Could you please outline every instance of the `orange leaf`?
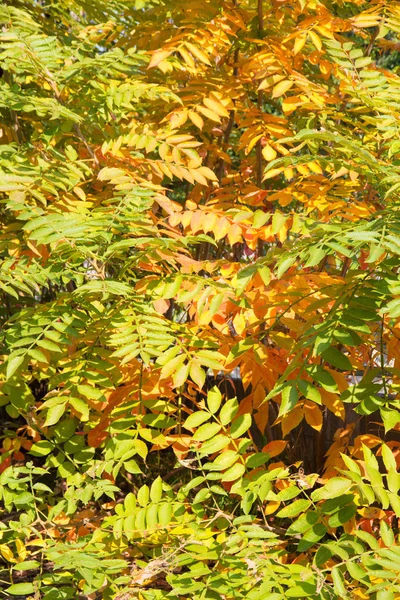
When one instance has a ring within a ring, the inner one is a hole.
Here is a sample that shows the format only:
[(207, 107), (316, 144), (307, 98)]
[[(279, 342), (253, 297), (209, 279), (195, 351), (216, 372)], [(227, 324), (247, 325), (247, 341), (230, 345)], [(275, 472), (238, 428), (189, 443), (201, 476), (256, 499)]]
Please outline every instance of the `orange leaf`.
[(281, 423), (283, 436), (285, 436), (301, 422), (304, 416), (303, 407), (302, 405), (296, 405), (292, 411), (283, 417)]
[(320, 392), (322, 403), (325, 406), (335, 415), (343, 420), (344, 420), (345, 416), (345, 410), (344, 405), (339, 396), (322, 388), (318, 388), (319, 393)]
[(269, 443), (265, 446), (263, 447), (262, 452), (264, 452), (269, 454), (271, 458), (276, 456), (283, 452), (288, 442), (284, 440), (278, 440)]
[(323, 422), (323, 418), (322, 413), (319, 407), (314, 403), (307, 400), (304, 404), (304, 415), (307, 422), (312, 428), (318, 431), (321, 431)]

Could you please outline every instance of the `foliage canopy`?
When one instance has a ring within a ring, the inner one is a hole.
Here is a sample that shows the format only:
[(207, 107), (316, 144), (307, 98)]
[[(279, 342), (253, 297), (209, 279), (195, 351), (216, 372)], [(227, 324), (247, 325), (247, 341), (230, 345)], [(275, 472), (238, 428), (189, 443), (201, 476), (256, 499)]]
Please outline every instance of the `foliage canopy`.
[(286, 598), (385, 600), (400, 598), (399, 488), (400, 438), (400, 221), (398, 216), (400, 181), (400, 7), (396, 1), (336, 0), (125, 0), (8, 1), (0, 6), (0, 258), (1, 322), (0, 589), (8, 597), (173, 600), (282, 600)]

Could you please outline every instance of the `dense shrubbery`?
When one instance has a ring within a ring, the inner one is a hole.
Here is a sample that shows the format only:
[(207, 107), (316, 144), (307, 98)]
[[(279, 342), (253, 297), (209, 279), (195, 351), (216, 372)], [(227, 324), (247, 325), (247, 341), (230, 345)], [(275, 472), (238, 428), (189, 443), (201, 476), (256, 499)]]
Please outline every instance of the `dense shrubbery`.
[(0, 8), (0, 68), (1, 326), (0, 588), (4, 595), (49, 600), (76, 598), (232, 600), (282, 600), (286, 598), (389, 600), (400, 597), (399, 489), (400, 227), (398, 212), (400, 181), (400, 81), (396, 65), (400, 31), (400, 11), (397, 1), (257, 0), (156, 1), (7, 0)]

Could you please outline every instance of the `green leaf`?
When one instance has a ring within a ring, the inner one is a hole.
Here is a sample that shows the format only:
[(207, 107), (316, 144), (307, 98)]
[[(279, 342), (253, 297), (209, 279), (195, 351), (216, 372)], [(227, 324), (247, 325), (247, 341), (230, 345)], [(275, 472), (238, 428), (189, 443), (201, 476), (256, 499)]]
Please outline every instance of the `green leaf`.
[(142, 474), (142, 472), (136, 461), (134, 459), (130, 459), (132, 460), (124, 461), (123, 465), (126, 471), (131, 474)]
[(395, 428), (395, 427), (400, 421), (400, 411), (394, 410), (389, 409), (385, 407), (380, 407), (379, 409), (385, 429), (385, 433)]
[(6, 365), (6, 378), (9, 379), (18, 371), (19, 367), (23, 364), (24, 360), (24, 355), (17, 354), (12, 354), (8, 357)]
[(350, 361), (347, 356), (346, 356), (341, 352), (334, 347), (330, 347), (321, 353), (322, 358), (332, 365), (332, 366), (336, 367), (341, 370), (346, 371), (351, 371), (353, 368)]
[(60, 404), (50, 407), (48, 411), (47, 412), (46, 419), (43, 426), (45, 426), (43, 427), (55, 425), (60, 419), (63, 415), (65, 411), (65, 402), (64, 404)]
[(297, 516), (301, 513), (306, 511), (311, 505), (311, 501), (306, 499), (299, 499), (292, 502), (283, 508), (278, 512), (276, 516), (280, 518), (292, 518)]
[(279, 412), (279, 416), (283, 416), (291, 411), (296, 405), (298, 401), (298, 393), (296, 385), (289, 385), (284, 388), (282, 392), (282, 399)]
[(207, 412), (203, 411), (196, 411), (191, 414), (186, 420), (183, 424), (183, 426), (187, 429), (192, 429), (198, 427), (211, 418), (211, 414)]
[(33, 584), (34, 583), (18, 583), (12, 585), (5, 590), (8, 594), (15, 595), (25, 595), (32, 594), (35, 592), (35, 588)]
[(231, 441), (229, 437), (222, 434), (219, 434), (202, 444), (201, 450), (200, 451), (202, 455), (209, 454), (213, 454), (223, 449), (228, 446)]
[(152, 502), (156, 503), (160, 502), (161, 498), (162, 498), (163, 484), (162, 480), (160, 476), (158, 476), (153, 482), (150, 488), (150, 497), (152, 501)]
[(393, 592), (389, 590), (378, 590), (376, 596), (376, 600), (394, 600), (395, 598), (395, 596)]
[(29, 560), (31, 561), (23, 561), (12, 566), (13, 570), (18, 571), (32, 570), (36, 569), (40, 567), (40, 563), (39, 562), (34, 560)]
[(220, 432), (221, 426), (217, 423), (205, 423), (198, 428), (194, 434), (192, 439), (195, 441), (205, 441), (213, 437)]
[(354, 580), (368, 583), (369, 579), (367, 574), (360, 565), (350, 560), (346, 563), (346, 567), (350, 575)]
[(331, 374), (319, 365), (314, 365), (308, 370), (316, 382), (318, 383), (326, 390), (333, 393), (338, 393), (338, 388), (335, 380)]
[(244, 413), (246, 414), (241, 415), (234, 420), (231, 426), (230, 431), (230, 435), (234, 440), (240, 437), (250, 428), (252, 421), (252, 416), (248, 413)]
[(341, 598), (348, 598), (347, 594), (345, 580), (343, 575), (339, 567), (333, 567), (331, 571), (332, 578), (334, 586), (335, 593)]
[(284, 274), (296, 261), (296, 257), (294, 256), (287, 256), (287, 257), (280, 261), (279, 261), (276, 273), (277, 278), (280, 279)]
[(224, 403), (221, 409), (219, 416), (220, 421), (223, 426), (225, 426), (232, 422), (238, 411), (239, 406), (236, 398), (233, 398)]
[(41, 440), (41, 441), (34, 443), (29, 451), (29, 453), (33, 455), (34, 456), (41, 457), (46, 456), (51, 452), (53, 451), (55, 447), (54, 444), (49, 441), (45, 440)]
[(334, 514), (330, 518), (328, 523), (330, 525), (328, 526), (333, 528), (342, 526), (349, 521), (355, 516), (357, 508), (354, 504), (350, 504), (340, 509)]
[(86, 421), (89, 419), (89, 408), (88, 406), (82, 399), (74, 397), (68, 397), (68, 401), (71, 406), (79, 413), (81, 414), (81, 420)]
[(352, 481), (343, 478), (333, 477), (321, 488), (315, 490), (311, 493), (311, 497), (314, 502), (317, 502), (321, 500), (338, 497), (346, 493), (352, 486)]
[(395, 541), (394, 535), (392, 529), (383, 521), (381, 521), (380, 526), (380, 532), (381, 538), (386, 546), (390, 548), (394, 545)]
[(237, 462), (237, 463), (227, 470), (223, 475), (221, 479), (221, 481), (225, 481), (230, 482), (234, 481), (238, 479), (244, 474), (245, 470), (245, 466), (241, 463)]
[(309, 381), (301, 380), (297, 380), (298, 389), (302, 393), (304, 397), (317, 404), (321, 404), (321, 397), (320, 393)]
[(208, 392), (207, 397), (207, 405), (211, 413), (213, 414), (217, 413), (221, 404), (222, 398), (222, 396), (220, 390), (215, 386)]

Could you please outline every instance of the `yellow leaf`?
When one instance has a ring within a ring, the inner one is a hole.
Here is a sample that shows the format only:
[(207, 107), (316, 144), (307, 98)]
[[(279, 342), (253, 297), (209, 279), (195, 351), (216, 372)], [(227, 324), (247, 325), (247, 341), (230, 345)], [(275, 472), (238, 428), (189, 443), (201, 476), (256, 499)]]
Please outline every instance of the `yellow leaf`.
[(302, 34), (297, 37), (296, 37), (293, 50), (293, 53), (296, 54), (301, 51), (301, 50), (305, 44), (306, 40), (306, 36), (303, 34)]
[(204, 98), (203, 101), (204, 105), (218, 115), (222, 117), (229, 117), (229, 113), (223, 105), (219, 102), (210, 98)]
[(289, 80), (283, 80), (274, 86), (272, 94), (272, 98), (278, 98), (288, 91), (292, 86), (293, 86), (294, 82)]
[(18, 556), (21, 561), (24, 561), (27, 555), (27, 551), (25, 546), (21, 539), (17, 538), (15, 541), (17, 552)]
[(318, 174), (322, 174), (323, 172), (322, 168), (321, 167), (316, 161), (313, 161), (307, 164), (307, 165), (309, 169), (313, 172)]
[(241, 242), (243, 237), (243, 233), (241, 227), (236, 223), (230, 227), (230, 228), (227, 235), (228, 235), (228, 239), (230, 244), (232, 245), (236, 243)]
[(230, 223), (229, 220), (224, 217), (221, 217), (217, 222), (215, 226), (214, 234), (215, 240), (219, 240), (223, 238), (228, 232), (230, 227)]
[(191, 378), (201, 390), (202, 386), (203, 387), (205, 380), (205, 372), (202, 368), (199, 362), (195, 359), (193, 359), (190, 364), (190, 369), (189, 373)]
[(246, 321), (242, 313), (237, 313), (233, 319), (233, 323), (235, 330), (238, 335), (242, 335), (245, 330), (247, 326)]
[(276, 158), (277, 154), (277, 152), (268, 144), (266, 144), (262, 151), (262, 154), (265, 159), (265, 160), (270, 161), (274, 160)]
[(207, 179), (201, 174), (200, 169), (189, 169), (190, 173), (194, 179), (196, 181), (202, 185), (203, 185), (207, 186), (208, 184)]
[(253, 148), (254, 148), (257, 143), (263, 136), (263, 134), (259, 134), (252, 138), (251, 140), (247, 146), (246, 149), (246, 154), (249, 154)]
[(155, 52), (154, 53), (147, 68), (149, 69), (157, 66), (171, 54), (171, 51), (163, 50), (159, 50)]
[(277, 168), (269, 170), (265, 175), (264, 174), (263, 181), (274, 177), (278, 175), (284, 171), (284, 168)]
[(180, 47), (178, 50), (186, 64), (191, 68), (195, 68), (195, 63), (191, 55), (184, 47)]
[(216, 123), (221, 123), (221, 121), (220, 117), (216, 113), (211, 110), (207, 108), (202, 106), (198, 106), (197, 109), (200, 112), (205, 116), (213, 121), (218, 122)]
[[(178, 128), (184, 125), (187, 120), (188, 115), (186, 110), (184, 110), (177, 112), (173, 113), (170, 119), (171, 126), (175, 129), (180, 129)], [(147, 151), (147, 147), (146, 145), (146, 149)]]
[(211, 66), (211, 64), (208, 58), (205, 53), (192, 43), (186, 42), (186, 46), (195, 57), (206, 65)]
[(77, 197), (83, 201), (87, 200), (86, 199), (86, 195), (83, 189), (77, 186), (76, 185), (73, 189), (73, 190)]
[(204, 124), (204, 122), (201, 116), (197, 113), (193, 111), (189, 111), (188, 115), (190, 120), (191, 120), (194, 125), (201, 130), (203, 128)]
[(308, 168), (307, 165), (296, 165), (296, 168), (299, 173), (305, 176), (308, 176), (309, 174), (310, 173)]
[(314, 31), (309, 31), (308, 34), (312, 42), (317, 50), (320, 51), (322, 50), (322, 42), (320, 38), (316, 32)]
[(283, 100), (282, 105), (282, 109), (285, 115), (288, 115), (295, 111), (298, 106), (302, 106), (305, 102), (300, 97), (296, 96), (290, 96), (292, 97), (287, 97)]
[(269, 515), (274, 513), (279, 507), (281, 503), (280, 501), (270, 501), (265, 505), (264, 512), (265, 515)]
[(287, 180), (292, 180), (294, 176), (294, 172), (292, 168), (290, 167), (288, 167), (284, 169), (284, 175)]
[(1, 545), (0, 546), (0, 552), (3, 557), (4, 558), (9, 562), (17, 562), (9, 546), (4, 544), (3, 544)]
[(34, 538), (36, 539), (31, 540), (26, 543), (26, 546), (30, 546), (45, 547), (47, 546), (47, 541), (39, 538)]
[(202, 166), (198, 168), (197, 171), (199, 173), (208, 179), (215, 181), (217, 181), (217, 178), (214, 172), (209, 168), (205, 166)]
[(193, 139), (194, 138), (190, 135), (185, 134), (182, 134), (178, 135), (173, 135), (169, 136), (165, 139), (166, 143), (171, 144), (179, 144), (186, 141)]

